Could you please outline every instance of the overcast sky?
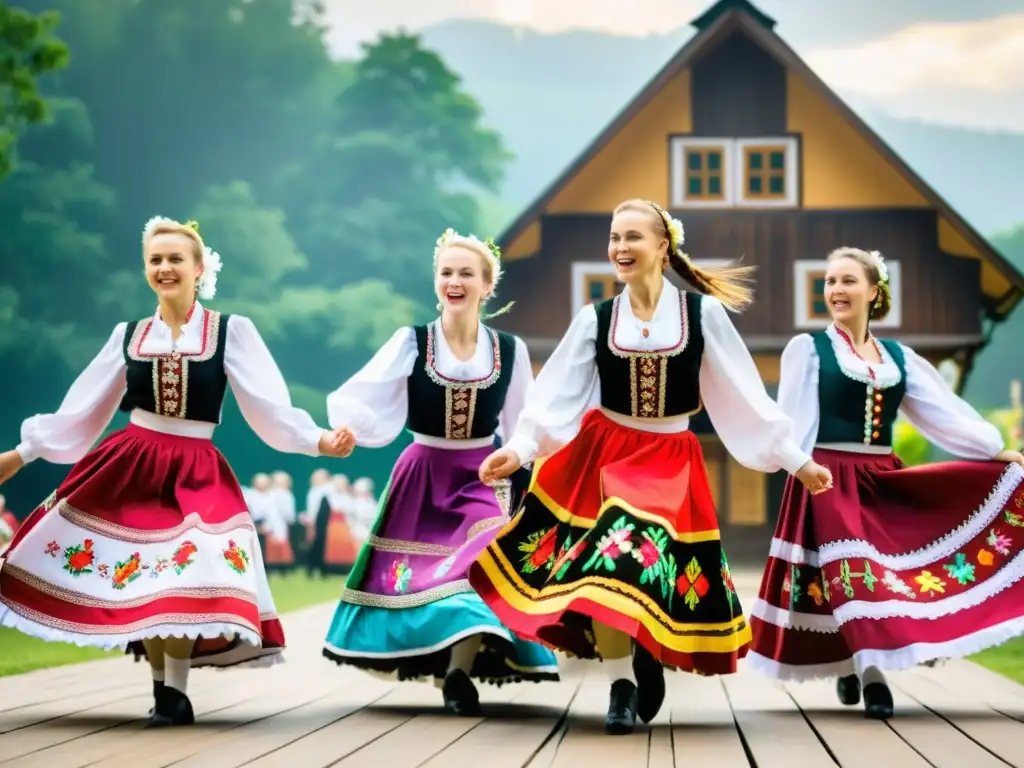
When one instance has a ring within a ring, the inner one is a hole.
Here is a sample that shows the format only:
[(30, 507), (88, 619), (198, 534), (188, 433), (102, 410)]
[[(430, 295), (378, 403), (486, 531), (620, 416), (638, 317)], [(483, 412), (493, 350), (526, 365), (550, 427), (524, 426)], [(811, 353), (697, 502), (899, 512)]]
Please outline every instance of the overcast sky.
[[(834, 88), (847, 97), (867, 99), (893, 114), (951, 124), (1024, 131), (1024, 0), (755, 0), (755, 4), (778, 21), (777, 31)], [(356, 55), (359, 42), (400, 26), (413, 30), (451, 19), (486, 19), (548, 33), (582, 29), (637, 36), (657, 34), (685, 26), (712, 3), (708, 0), (324, 0), (333, 26), (329, 41), (339, 57)]]

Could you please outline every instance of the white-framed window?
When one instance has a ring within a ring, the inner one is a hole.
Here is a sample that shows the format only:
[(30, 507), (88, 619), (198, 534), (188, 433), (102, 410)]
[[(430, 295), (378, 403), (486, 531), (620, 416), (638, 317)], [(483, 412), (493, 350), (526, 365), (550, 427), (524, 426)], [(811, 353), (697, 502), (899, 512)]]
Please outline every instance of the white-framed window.
[(730, 139), (675, 137), (671, 141), (672, 185), (672, 208), (712, 208), (731, 207), (733, 203), (733, 188), (731, 162), (734, 155), (734, 142)]
[(792, 137), (706, 138), (679, 136), (670, 141), (672, 208), (772, 208), (797, 206), (799, 198), (799, 151), (797, 139)]
[(796, 139), (791, 137), (776, 138), (750, 138), (738, 139), (735, 144), (736, 158), (735, 162), (737, 198), (743, 206), (771, 207), (795, 207), (798, 202), (799, 175), (798, 170), (798, 148)]
[(621, 291), (623, 285), (618, 281), (614, 266), (609, 261), (604, 262), (573, 262), (571, 266), (571, 282), (573, 317), (588, 304), (597, 303), (612, 297)]
[[(572, 262), (571, 269), (572, 311), (574, 317), (584, 306), (611, 298), (622, 291), (624, 284), (618, 281), (614, 266), (609, 262)], [(728, 266), (733, 262), (726, 259), (693, 259), (693, 263), (698, 267), (711, 269)], [(687, 286), (691, 289), (695, 290), (694, 286)]]
[[(826, 260), (797, 260), (794, 264), (794, 328), (801, 330), (814, 330), (826, 327), (831, 321), (824, 298), (824, 282), (828, 264)], [(873, 328), (899, 328), (901, 324), (901, 280), (900, 261), (887, 261), (892, 307), (887, 317), (883, 320), (870, 322)]]

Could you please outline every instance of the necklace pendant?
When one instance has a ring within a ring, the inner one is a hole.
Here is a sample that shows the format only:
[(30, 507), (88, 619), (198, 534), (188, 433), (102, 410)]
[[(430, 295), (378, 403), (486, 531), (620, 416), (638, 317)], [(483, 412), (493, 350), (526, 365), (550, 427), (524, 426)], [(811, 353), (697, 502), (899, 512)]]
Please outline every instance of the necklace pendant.
[(647, 327), (643, 327), (642, 330), (642, 335), (645, 339), (649, 337), (649, 330)]

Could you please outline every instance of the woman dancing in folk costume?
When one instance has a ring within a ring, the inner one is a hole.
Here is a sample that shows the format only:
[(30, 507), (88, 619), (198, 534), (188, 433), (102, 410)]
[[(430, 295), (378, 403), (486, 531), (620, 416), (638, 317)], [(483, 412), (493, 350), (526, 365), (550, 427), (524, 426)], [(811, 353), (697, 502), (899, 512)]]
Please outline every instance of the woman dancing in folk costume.
[(438, 241), (434, 254), (435, 282), (440, 317), (428, 325), (400, 328), (364, 367), (327, 398), (329, 420), (337, 429), (350, 432), (357, 446), (378, 447), (392, 443), (405, 426), (413, 435), (413, 442), (399, 457), (382, 497), (377, 518), (348, 579), (324, 645), (324, 655), (331, 660), (400, 679), (432, 678), (441, 684), (446, 710), (472, 716), (480, 711), (478, 693), (471, 678), (499, 684), (516, 680), (557, 680), (557, 660), (547, 648), (516, 639), (474, 593), (467, 579), (467, 568), (508, 519), (510, 488), (487, 488), (478, 478), (478, 466), (493, 448), (495, 431), (509, 435), (522, 409), (533, 372), (523, 340), (491, 329), (481, 322), (481, 308), (500, 280), (501, 266), (498, 247), (448, 229)]
[[(250, 319), (205, 309), (196, 298), (213, 298), (220, 257), (205, 247), (196, 227), (157, 217), (147, 223), (142, 238), (146, 278), (159, 300), (155, 316), (117, 325), (104, 347), (73, 384), (57, 412), (26, 419), (17, 449), (0, 454), (0, 484), (33, 459), (75, 464), (65, 480), (27, 519), (0, 560), (0, 624), (39, 638), (107, 648), (121, 647), (148, 656), (153, 675), (155, 704), (148, 725), (182, 725), (195, 721), (186, 686), (190, 667), (280, 662), (285, 640), (265, 576), (256, 533), (233, 471), (211, 442), (228, 382), (248, 423), (269, 446), (287, 452), (344, 456), (352, 450), (346, 438), (320, 429), (306, 412), (292, 406), (284, 379)], [(130, 423), (89, 450), (119, 408), (130, 413)]]
[[(751, 357), (723, 308), (739, 309), (751, 300), (745, 281), (752, 267), (701, 270), (682, 252), (683, 226), (654, 203), (631, 199), (614, 210), (607, 254), (626, 290), (615, 298), (582, 309), (538, 377), (514, 436), (480, 466), (481, 480), (491, 483), (534, 459), (543, 439), (567, 445), (534, 464), (530, 489), (519, 512), (481, 556), (471, 571), (471, 582), (503, 622), (520, 635), (583, 658), (601, 657), (612, 685), (605, 732), (616, 734), (632, 732), (637, 714), (647, 723), (658, 713), (665, 695), (663, 665), (703, 674), (732, 674), (751, 636), (731, 580), (698, 438), (689, 429), (689, 418), (705, 405), (725, 446), (745, 466), (770, 473), (781, 468), (795, 474), (815, 492), (828, 489), (829, 475), (790, 440), (791, 424), (766, 393)], [(701, 293), (678, 291), (662, 274), (670, 266)]]
[[(753, 607), (750, 665), (772, 678), (790, 680), (838, 676), (838, 693), (843, 704), (856, 705), (863, 693), (867, 718), (890, 718), (894, 704), (881, 669), (901, 669), (940, 658), (968, 655), (1024, 633), (1024, 459), (1017, 451), (1005, 450), (999, 431), (950, 390), (933, 366), (903, 344), (872, 336), (868, 321), (884, 319), (891, 306), (887, 270), (880, 255), (845, 246), (831, 253), (825, 280), (825, 301), (834, 322), (825, 330), (795, 337), (783, 352), (778, 403), (793, 420), (801, 447), (833, 472), (835, 488), (827, 495), (813, 498), (792, 482), (787, 486), (758, 598)], [(951, 453), (971, 460), (904, 469), (892, 451), (893, 422), (900, 412), (930, 440)]]

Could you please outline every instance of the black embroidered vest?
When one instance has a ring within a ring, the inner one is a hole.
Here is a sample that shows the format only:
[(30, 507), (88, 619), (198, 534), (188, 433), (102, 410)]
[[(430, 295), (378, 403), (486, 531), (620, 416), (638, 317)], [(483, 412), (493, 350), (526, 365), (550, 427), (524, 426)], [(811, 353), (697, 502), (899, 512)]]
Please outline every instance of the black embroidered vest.
[(898, 409), (906, 391), (906, 364), (901, 346), (892, 340), (878, 339), (898, 367), (901, 375), (899, 381), (888, 387), (878, 387), (867, 377), (854, 379), (840, 367), (830, 336), (824, 331), (812, 333), (819, 364), (819, 425), (816, 443), (858, 443), (888, 447), (892, 447), (892, 426), (898, 414)]
[(124, 357), (127, 368), (127, 388), (119, 409), (129, 412), (137, 408), (153, 414), (195, 421), (220, 423), (222, 406), (227, 385), (227, 377), (224, 367), (224, 353), (229, 315), (205, 309), (202, 333), (203, 343), (201, 352), (152, 355), (141, 353), (142, 344), (150, 331), (152, 318), (128, 323), (124, 342)]
[(595, 305), (597, 317), (596, 358), (601, 390), (601, 406), (611, 411), (638, 418), (656, 418), (689, 415), (699, 412), (702, 407), (699, 385), (699, 376), (704, 345), (701, 324), (701, 294), (680, 291), (680, 342), (671, 348), (651, 352), (621, 349), (614, 343), (614, 330), (619, 319), (620, 295)]
[(406, 428), (413, 432), (434, 437), (459, 440), (492, 437), (498, 427), (515, 360), (515, 336), (485, 328), (490, 338), (493, 358), (492, 373), (484, 379), (466, 382), (447, 379), (435, 369), (437, 342), (435, 324), (415, 327), (418, 355), (407, 384), (409, 404)]

